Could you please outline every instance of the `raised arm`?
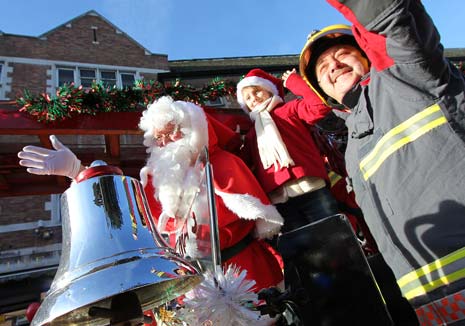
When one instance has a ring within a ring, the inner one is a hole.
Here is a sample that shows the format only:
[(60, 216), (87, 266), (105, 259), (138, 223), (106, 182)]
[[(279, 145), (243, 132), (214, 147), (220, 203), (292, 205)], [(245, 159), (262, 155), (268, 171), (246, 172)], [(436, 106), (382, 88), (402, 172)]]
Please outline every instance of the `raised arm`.
[(353, 25), (354, 35), (362, 48), (367, 54), (374, 68), (379, 71), (390, 67), (395, 64), (424, 62), (433, 64), (437, 67), (436, 71), (439, 73), (445, 64), (443, 57), (443, 49), (440, 43), (439, 34), (432, 20), (425, 10), (420, 0), (327, 0), (327, 2), (343, 14)]
[(295, 68), (284, 73), (283, 72), (282, 78), (285, 87), (291, 91), (295, 95), (301, 97), (310, 103), (315, 104), (321, 104), (322, 102), (321, 100), (306, 83), (298, 73), (297, 73)]
[(53, 134), (49, 138), (54, 149), (49, 149), (30, 145), (23, 148), (23, 150), (18, 153), (18, 157), (22, 160), (18, 161), (20, 165), (26, 167), (29, 173), (39, 175), (57, 175), (66, 176), (73, 179), (79, 174), (79, 172), (85, 169), (85, 167), (81, 165), (81, 162), (71, 150), (60, 142)]
[(285, 87), (289, 89), (294, 95), (302, 97), (293, 102), (293, 110), (298, 117), (310, 124), (313, 124), (328, 114), (332, 109), (323, 103), (319, 96), (311, 89), (297, 72), (293, 69), (285, 72), (282, 77)]

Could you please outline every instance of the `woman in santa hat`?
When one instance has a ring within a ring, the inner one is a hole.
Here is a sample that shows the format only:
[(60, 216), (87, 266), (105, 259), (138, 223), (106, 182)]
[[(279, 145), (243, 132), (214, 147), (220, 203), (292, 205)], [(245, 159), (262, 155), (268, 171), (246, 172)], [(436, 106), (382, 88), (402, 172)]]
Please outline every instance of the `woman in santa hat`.
[(285, 221), (282, 232), (290, 231), (328, 216), (338, 213), (337, 204), (330, 192), (328, 187), (329, 181), (324, 161), (308, 129), (308, 125), (313, 125), (332, 110), (321, 101), (294, 70), (286, 72), (283, 76), (287, 88), (291, 89), (294, 94), (302, 97), (285, 103), (283, 81), (271, 75), (260, 69), (253, 69), (237, 84), (237, 99), (242, 108), (247, 112), (254, 123), (254, 127), (247, 133), (244, 151), (244, 156), (265, 191), (282, 215)]
[[(284, 82), (260, 69), (252, 69), (237, 85), (237, 101), (254, 122), (254, 127), (247, 133), (243, 150), (243, 157), (251, 168), (265, 192), (284, 218), (282, 233), (278, 240), (278, 250), (283, 256), (286, 287), (295, 292), (304, 287), (306, 277), (303, 264), (296, 262), (296, 257), (302, 256), (310, 249), (302, 247), (302, 243), (297, 243), (301, 236), (309, 238), (308, 229), (303, 227), (338, 213), (338, 205), (329, 188), (330, 183), (324, 161), (307, 126), (314, 124), (331, 111), (306, 84), (294, 70), (286, 72), (283, 76)], [(300, 98), (284, 103), (284, 85)], [(302, 312), (316, 316), (318, 312), (304, 308)]]

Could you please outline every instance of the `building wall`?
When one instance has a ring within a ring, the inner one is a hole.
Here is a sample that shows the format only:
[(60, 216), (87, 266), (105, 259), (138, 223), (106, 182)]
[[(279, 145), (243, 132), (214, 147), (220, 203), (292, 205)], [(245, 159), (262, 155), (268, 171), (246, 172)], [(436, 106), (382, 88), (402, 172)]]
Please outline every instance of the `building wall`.
[(0, 197), (0, 213), (2, 213), (2, 219), (0, 219), (0, 226), (3, 226), (11, 224), (33, 222), (39, 220), (50, 220), (50, 209), (45, 210), (46, 202), (50, 202), (50, 196), (25, 196), (23, 197)]
[(45, 92), (47, 84), (47, 72), (50, 68), (50, 66), (36, 65), (16, 63), (12, 63), (10, 67), (14, 71), (7, 76), (11, 78), (11, 90), (4, 95), (10, 98), (15, 98), (23, 95), (24, 90), (27, 89), (32, 93), (36, 94), (40, 93)]
[(0, 214), (2, 217), (0, 220), (0, 275), (5, 275), (16, 272), (33, 268), (58, 264), (60, 250), (62, 241), (61, 222), (59, 211), (59, 195), (46, 195), (40, 196), (0, 197)]
[[(28, 58), (32, 59), (55, 60), (75, 62), (86, 62), (96, 64), (137, 67), (154, 68), (168, 71), (167, 55), (152, 55), (121, 31), (108, 23), (99, 16), (88, 14), (55, 29), (38, 38), (5, 34), (0, 35), (0, 56)], [(94, 41), (94, 29), (96, 33), (96, 41)]]
[(141, 75), (141, 79), (150, 80), (158, 80), (158, 75), (156, 74), (146, 73), (142, 73)]
[(165, 72), (169, 70), (167, 55), (161, 54), (153, 54), (116, 27), (97, 14), (89, 12), (38, 37), (23, 36), (7, 34), (0, 34), (0, 63), (2, 67), (0, 100), (11, 100), (23, 95), (23, 90), (27, 88), (33, 94), (45, 92), (53, 95), (57, 82), (56, 68), (61, 66), (72, 67), (102, 68), (110, 70), (129, 71), (136, 74), (136, 79), (156, 79), (159, 72)]

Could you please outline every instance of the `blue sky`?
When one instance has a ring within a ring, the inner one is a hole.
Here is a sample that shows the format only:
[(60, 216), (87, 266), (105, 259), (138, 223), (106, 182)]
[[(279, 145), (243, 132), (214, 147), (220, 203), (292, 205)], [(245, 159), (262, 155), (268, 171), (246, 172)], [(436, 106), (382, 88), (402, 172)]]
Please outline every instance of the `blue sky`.
[[(343, 17), (323, 0), (233, 0), (227, 1), (215, 0), (66, 0), (0, 0), (2, 11), (0, 22), (0, 31), (12, 34), (38, 36), (90, 10), (95, 10), (138, 42), (153, 53), (167, 54), (169, 60), (250, 56), (295, 54), (299, 53), (309, 32), (314, 29), (335, 23), (346, 23)], [(440, 31), (443, 43), (446, 48), (465, 47), (463, 15), (463, 0), (422, 0)]]

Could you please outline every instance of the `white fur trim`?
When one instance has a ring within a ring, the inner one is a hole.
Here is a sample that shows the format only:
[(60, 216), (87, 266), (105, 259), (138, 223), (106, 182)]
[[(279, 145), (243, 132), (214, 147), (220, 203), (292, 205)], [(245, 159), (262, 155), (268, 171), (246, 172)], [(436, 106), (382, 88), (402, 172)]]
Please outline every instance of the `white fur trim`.
[(148, 182), (148, 176), (150, 173), (150, 168), (148, 166), (144, 166), (140, 171), (140, 181), (143, 187), (145, 188), (147, 186)]
[(241, 80), (237, 85), (237, 100), (240, 105), (242, 109), (247, 109), (247, 108), (242, 95), (242, 88), (250, 86), (259, 86), (265, 89), (275, 95), (279, 97), (279, 92), (275, 84), (269, 80), (261, 77), (255, 76), (249, 76), (251, 77), (246, 77)]
[(234, 194), (222, 192), (215, 189), (215, 193), (221, 197), (226, 207), (241, 218), (248, 220), (256, 220), (256, 236), (261, 239), (271, 237), (279, 232), (280, 229), (284, 222), (282, 217), (275, 207), (271, 204), (267, 205), (263, 204), (258, 198), (248, 194)]

